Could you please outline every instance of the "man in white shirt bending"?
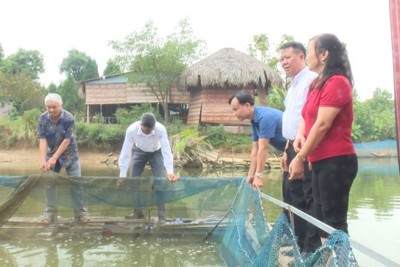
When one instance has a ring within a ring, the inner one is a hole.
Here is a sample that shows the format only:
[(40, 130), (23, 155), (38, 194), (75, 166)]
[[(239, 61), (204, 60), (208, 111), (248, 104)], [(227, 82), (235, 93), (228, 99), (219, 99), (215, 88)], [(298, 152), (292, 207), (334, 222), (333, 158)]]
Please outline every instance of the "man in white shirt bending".
[[(119, 158), (120, 177), (117, 181), (117, 186), (121, 186), (124, 182), (127, 175), (131, 177), (141, 177), (146, 164), (149, 163), (154, 177), (165, 177), (165, 173), (168, 180), (172, 182), (180, 178), (173, 173), (173, 157), (166, 129), (161, 123), (157, 122), (155, 116), (151, 113), (145, 113), (141, 116), (141, 120), (133, 123), (127, 128), (124, 143)], [(140, 204), (141, 200), (136, 196), (134, 196), (134, 211), (132, 216), (135, 218), (144, 218), (143, 207)], [(162, 201), (158, 203), (158, 216), (160, 224), (165, 222), (165, 205)], [(129, 175), (128, 174), (129, 167), (131, 167)]]

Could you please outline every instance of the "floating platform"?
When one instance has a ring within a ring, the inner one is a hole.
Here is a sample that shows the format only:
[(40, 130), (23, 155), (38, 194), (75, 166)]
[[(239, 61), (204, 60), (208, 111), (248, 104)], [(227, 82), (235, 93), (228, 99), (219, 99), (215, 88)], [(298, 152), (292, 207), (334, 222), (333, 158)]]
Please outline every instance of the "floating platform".
[(124, 217), (112, 217), (90, 216), (90, 221), (84, 224), (76, 221), (72, 218), (59, 218), (54, 222), (47, 226), (42, 224), (40, 217), (11, 217), (0, 229), (0, 236), (7, 237), (22, 237), (26, 238), (27, 236), (36, 237), (43, 236), (48, 237), (52, 236), (79, 235), (98, 235), (102, 236), (121, 235), (133, 235), (137, 236), (144, 235), (147, 237), (150, 235), (166, 237), (202, 236), (206, 237), (218, 225), (219, 230), (224, 228), (228, 223), (221, 218), (194, 219), (186, 218), (167, 218), (165, 222), (159, 224), (158, 218), (154, 217), (142, 219), (128, 219)]

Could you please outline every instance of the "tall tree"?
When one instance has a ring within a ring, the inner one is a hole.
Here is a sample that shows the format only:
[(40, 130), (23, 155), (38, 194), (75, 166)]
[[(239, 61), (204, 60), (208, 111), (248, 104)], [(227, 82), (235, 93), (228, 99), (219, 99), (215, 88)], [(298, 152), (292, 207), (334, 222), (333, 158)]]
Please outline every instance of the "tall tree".
[(96, 61), (84, 53), (79, 51), (76, 49), (71, 49), (68, 53), (68, 57), (64, 58), (60, 66), (60, 73), (64, 73), (72, 75), (73, 79), (76, 81), (82, 81), (99, 77), (98, 68)]
[(36, 81), (32, 81), (30, 77), (26, 73), (6, 74), (0, 72), (0, 104), (12, 102), (13, 103), (14, 111), (13, 115), (18, 116), (22, 115), (25, 111), (36, 108), (43, 108), (43, 101), (45, 93), (45, 89)]
[(3, 60), (4, 58), (4, 50), (1, 44), (0, 45), (0, 65)]
[(106, 67), (103, 72), (103, 76), (109, 76), (117, 74), (120, 74), (122, 72), (120, 67), (116, 61), (115, 59), (108, 59)]
[(249, 44), (248, 51), (250, 55), (256, 58), (262, 62), (266, 64), (269, 64), (270, 58), (270, 43), (269, 38), (267, 34), (260, 34), (258, 35), (254, 35), (252, 39), (253, 43)]
[(392, 95), (389, 91), (380, 88), (376, 88), (373, 93), (373, 97), (362, 102), (355, 100), (354, 105), (354, 111), (353, 134), (354, 141), (358, 142), (363, 141), (363, 142), (370, 141), (393, 139), (396, 139), (396, 126), (394, 101)]
[(114, 41), (110, 42), (111, 46), (116, 50), (117, 54), (116, 59), (124, 71), (130, 71), (129, 82), (135, 84), (142, 83), (147, 85), (149, 89), (156, 97), (163, 109), (165, 122), (168, 123), (169, 111), (168, 105), (170, 90), (176, 83), (181, 72), (190, 64), (195, 60), (202, 56), (205, 43), (194, 36), (192, 29), (187, 19), (178, 22), (178, 32), (171, 34), (164, 39), (158, 36), (158, 31), (152, 21), (147, 22), (144, 28), (141, 32), (134, 32), (127, 36), (124, 41)]
[(292, 36), (284, 34), (281, 37), (279, 42), (271, 48), (271, 44), (269, 38), (267, 34), (260, 34), (258, 35), (254, 35), (251, 44), (249, 44), (248, 49), (249, 54), (262, 62), (266, 64), (273, 69), (278, 73), (285, 75), (279, 68), (279, 58), (280, 46), (289, 41), (293, 41), (294, 39)]
[(28, 75), (32, 80), (37, 80), (40, 74), (44, 72), (44, 62), (43, 55), (39, 51), (35, 50), (31, 50), (19, 49), (16, 53), (12, 54), (3, 60), (0, 61), (0, 68), (3, 73), (10, 74), (24, 73)]
[(47, 91), (50, 93), (59, 93), (58, 91), (58, 87), (55, 83), (51, 83), (47, 88)]
[(271, 50), (271, 44), (269, 38), (267, 34), (253, 35), (252, 43), (248, 47), (248, 51), (250, 55), (256, 58), (270, 67), (279, 74), (283, 78), (285, 82), (284, 86), (284, 90), (280, 90), (283, 88), (266, 88), (266, 90), (259, 90), (258, 93), (259, 101), (260, 105), (267, 105), (267, 101), (267, 99), (274, 102), (268, 104), (270, 106), (278, 107), (282, 107), (284, 98), (286, 94), (285, 93), (289, 87), (288, 83), (289, 79), (279, 66), (280, 59), (279, 58), (279, 54), (280, 46), (284, 43), (288, 41), (292, 41), (294, 38), (291, 36), (286, 34), (282, 35), (279, 43)]
[(58, 93), (62, 96), (63, 102), (63, 107), (67, 110), (69, 111), (76, 116), (84, 113), (84, 108), (85, 104), (84, 99), (80, 98), (78, 93), (79, 85), (74, 79), (72, 75), (68, 75), (66, 80), (63, 81), (60, 85), (58, 89)]

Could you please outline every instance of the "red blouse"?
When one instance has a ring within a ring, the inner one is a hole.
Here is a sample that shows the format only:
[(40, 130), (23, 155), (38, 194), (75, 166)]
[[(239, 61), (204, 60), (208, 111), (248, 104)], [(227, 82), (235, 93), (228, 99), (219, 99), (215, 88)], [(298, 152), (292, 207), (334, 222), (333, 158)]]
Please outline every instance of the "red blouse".
[(339, 75), (334, 75), (328, 79), (322, 89), (317, 89), (312, 85), (308, 93), (307, 98), (302, 110), (302, 115), (305, 121), (305, 139), (308, 135), (317, 118), (319, 107), (336, 107), (340, 109), (340, 111), (333, 121), (331, 127), (318, 145), (308, 156), (308, 161), (313, 162), (328, 158), (336, 157), (338, 156), (355, 154), (354, 146), (351, 138), (353, 117), (353, 102), (352, 87), (350, 82), (345, 76)]

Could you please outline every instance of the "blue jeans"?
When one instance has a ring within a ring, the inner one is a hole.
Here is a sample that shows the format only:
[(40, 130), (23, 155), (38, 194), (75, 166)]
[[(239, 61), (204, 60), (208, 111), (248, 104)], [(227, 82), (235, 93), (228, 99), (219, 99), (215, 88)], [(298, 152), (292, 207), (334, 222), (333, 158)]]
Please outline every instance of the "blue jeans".
[[(145, 152), (137, 148), (134, 148), (132, 160), (132, 166), (131, 177), (141, 177), (141, 176), (146, 165), (149, 161), (153, 175), (153, 177), (165, 177), (164, 163), (162, 154), (160, 149), (154, 152)], [(144, 196), (141, 196), (140, 192), (138, 192), (133, 195), (134, 209), (134, 215), (143, 214), (143, 205), (140, 204), (143, 202)], [(165, 210), (164, 195), (162, 191), (158, 191), (156, 196), (156, 200), (158, 205), (158, 218), (165, 218)]]
[[(71, 183), (70, 186), (71, 200), (72, 206), (74, 213), (74, 217), (77, 218), (87, 214), (87, 210), (84, 208), (83, 197), (84, 192), (83, 189), (83, 185), (80, 183)], [(44, 217), (54, 219), (58, 212), (57, 207), (58, 203), (57, 198), (57, 185), (53, 184), (48, 184), (46, 187), (46, 209), (44, 213)], [(77, 178), (81, 176), (81, 169), (79, 160), (74, 162), (70, 166), (66, 167), (66, 171), (69, 176)], [(60, 174), (61, 168), (59, 162), (57, 162), (53, 170), (53, 171)]]

